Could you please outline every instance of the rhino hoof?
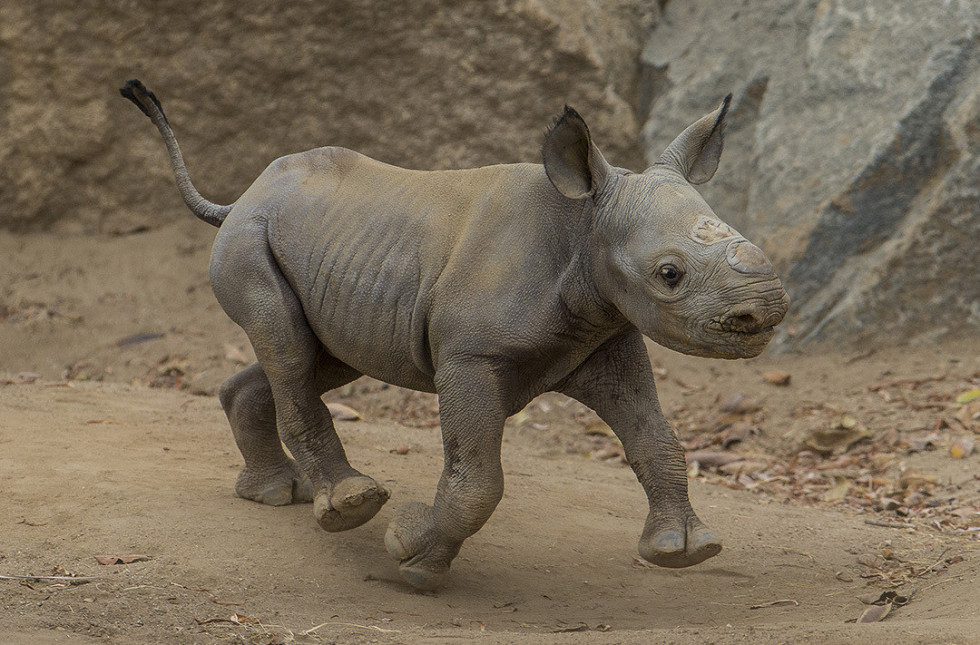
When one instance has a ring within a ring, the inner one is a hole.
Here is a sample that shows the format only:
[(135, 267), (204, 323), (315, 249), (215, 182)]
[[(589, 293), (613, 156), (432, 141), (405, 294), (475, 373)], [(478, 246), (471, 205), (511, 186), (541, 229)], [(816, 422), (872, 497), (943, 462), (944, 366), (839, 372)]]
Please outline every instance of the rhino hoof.
[(449, 568), (447, 565), (443, 570), (437, 571), (431, 570), (422, 566), (416, 566), (406, 563), (399, 566), (399, 573), (414, 589), (421, 591), (435, 591), (441, 588), (448, 572)]
[(400, 562), (399, 572), (410, 585), (419, 591), (435, 591), (441, 587), (449, 571), (451, 561), (458, 551), (458, 546), (452, 547), (437, 539), (431, 529), (431, 506), (415, 502), (404, 505), (399, 509), (389, 525), (384, 538), (386, 549), (391, 556)]
[(361, 525), (373, 518), (390, 497), (390, 492), (367, 476), (360, 475), (346, 478), (334, 485), (329, 495), (325, 492), (317, 495), (314, 501), (314, 516), (321, 527), (328, 532), (338, 532), (348, 530)]
[(247, 468), (243, 468), (238, 477), (235, 488), (236, 494), (242, 498), (273, 506), (278, 506), (296, 503), (308, 503), (313, 501), (314, 496), (311, 482), (295, 463), (290, 463), (288, 466), (271, 475), (258, 473), (251, 471)]
[(722, 549), (722, 545), (718, 537), (696, 518), (692, 518), (684, 525), (662, 529), (651, 533), (645, 531), (639, 542), (639, 553), (646, 560), (656, 565), (669, 568), (680, 568), (692, 566), (717, 555)]

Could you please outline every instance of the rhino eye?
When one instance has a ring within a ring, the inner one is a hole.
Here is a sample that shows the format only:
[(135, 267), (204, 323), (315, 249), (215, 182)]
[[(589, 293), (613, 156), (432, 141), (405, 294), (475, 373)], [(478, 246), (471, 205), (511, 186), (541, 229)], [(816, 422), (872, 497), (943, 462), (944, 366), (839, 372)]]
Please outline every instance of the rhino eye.
[(673, 288), (678, 284), (683, 276), (683, 273), (673, 265), (668, 264), (661, 266), (658, 272), (660, 277), (668, 287)]

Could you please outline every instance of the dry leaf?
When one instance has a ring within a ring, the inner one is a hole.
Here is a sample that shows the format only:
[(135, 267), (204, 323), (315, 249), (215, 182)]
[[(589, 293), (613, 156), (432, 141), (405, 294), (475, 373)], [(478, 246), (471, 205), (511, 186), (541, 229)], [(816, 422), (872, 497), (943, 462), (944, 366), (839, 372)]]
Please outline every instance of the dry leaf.
[(895, 589), (878, 592), (872, 592), (860, 595), (858, 598), (861, 602), (867, 605), (892, 605), (898, 607), (908, 604), (911, 600), (916, 590), (915, 588), (910, 588), (907, 592), (901, 593)]
[(902, 490), (928, 488), (935, 485), (939, 482), (936, 477), (925, 474), (917, 470), (911, 470), (903, 472), (900, 476), (898, 483)]
[(732, 414), (746, 414), (757, 411), (762, 408), (759, 403), (743, 394), (739, 393), (735, 393), (725, 398), (720, 405), (720, 411)]
[(969, 456), (973, 452), (975, 445), (974, 439), (970, 436), (963, 435), (955, 439), (950, 449), (950, 455), (956, 459), (961, 459)]
[(743, 474), (748, 475), (752, 475), (767, 469), (769, 465), (765, 462), (754, 460), (740, 460), (740, 461), (724, 464), (718, 469), (725, 474), (734, 475)]
[(327, 403), (327, 407), (334, 420), (358, 420), (362, 419), (361, 415), (354, 409), (344, 404), (331, 402), (332, 403)]
[(887, 497), (883, 497), (875, 502), (874, 507), (877, 510), (892, 511), (901, 507), (901, 503), (895, 499)]
[(833, 427), (848, 430), (854, 428), (858, 425), (858, 421), (853, 417), (849, 415), (842, 415), (834, 421)]
[(722, 451), (705, 450), (691, 451), (687, 455), (687, 460), (689, 464), (699, 463), (701, 467), (710, 468), (715, 468), (723, 466), (730, 463), (744, 460), (744, 458), (734, 453)]
[[(848, 428), (841, 425), (831, 430), (816, 430), (806, 439), (805, 444), (808, 448), (824, 454), (845, 452), (855, 443), (872, 435), (864, 426), (856, 422)], [(851, 423), (847, 420), (842, 418), (838, 423)]]
[(980, 421), (980, 399), (976, 399), (963, 406), (956, 412), (955, 417), (959, 422), (968, 427)]
[(920, 452), (926, 450), (932, 450), (942, 443), (942, 438), (937, 432), (933, 432), (925, 437), (913, 438), (909, 440), (909, 452)]
[(842, 500), (846, 498), (851, 489), (851, 483), (846, 477), (840, 476), (834, 476), (834, 486), (829, 489), (822, 495), (822, 499), (827, 502), (834, 502)]
[(764, 373), (763, 378), (766, 383), (775, 386), (789, 386), (791, 379), (791, 375), (787, 372), (780, 370), (772, 370)]
[(869, 623), (878, 622), (884, 619), (889, 613), (892, 607), (891, 603), (886, 603), (882, 605), (873, 605), (866, 608), (857, 620), (858, 623)]
[(129, 563), (146, 561), (150, 560), (150, 557), (145, 555), (132, 554), (119, 556), (107, 555), (94, 556), (98, 563), (104, 565), (108, 565), (129, 564)]
[(727, 449), (736, 443), (742, 442), (751, 436), (761, 435), (761, 431), (757, 425), (751, 422), (745, 421), (741, 421), (735, 423), (720, 436), (721, 440), (721, 446)]
[(254, 624), (261, 624), (261, 622), (257, 619), (246, 616), (239, 613), (234, 613), (229, 619), (229, 621), (235, 624), (251, 623)]
[(963, 392), (956, 397), (955, 401), (959, 404), (966, 404), (978, 399), (980, 399), (980, 388), (974, 388)]

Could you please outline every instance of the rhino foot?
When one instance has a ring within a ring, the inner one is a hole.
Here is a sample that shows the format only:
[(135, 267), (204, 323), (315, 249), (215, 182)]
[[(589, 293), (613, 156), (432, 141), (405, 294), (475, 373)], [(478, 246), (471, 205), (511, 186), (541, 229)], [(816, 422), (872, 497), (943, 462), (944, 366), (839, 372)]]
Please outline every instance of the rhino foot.
[(385, 546), (390, 555), (400, 561), (399, 572), (414, 588), (423, 591), (434, 591), (441, 587), (448, 573), (452, 559), (458, 554), (460, 544), (453, 545), (437, 537), (432, 520), (432, 508), (425, 504), (416, 502), (402, 506), (390, 523), (385, 536)]
[(372, 518), (389, 499), (391, 493), (371, 478), (363, 475), (355, 475), (337, 482), (329, 493), (323, 492), (317, 494), (314, 503), (314, 516), (321, 527), (328, 532), (340, 532), (360, 526)]
[(685, 520), (680, 520), (655, 522), (649, 519), (639, 542), (638, 551), (644, 559), (656, 565), (671, 568), (681, 568), (695, 565), (716, 555), (723, 549), (719, 538), (694, 515)]
[(240, 497), (268, 505), (279, 506), (294, 503), (308, 503), (313, 501), (314, 495), (314, 489), (309, 479), (302, 471), (296, 463), (290, 460), (279, 469), (272, 471), (254, 471), (246, 467), (240, 472), (235, 485), (236, 494)]

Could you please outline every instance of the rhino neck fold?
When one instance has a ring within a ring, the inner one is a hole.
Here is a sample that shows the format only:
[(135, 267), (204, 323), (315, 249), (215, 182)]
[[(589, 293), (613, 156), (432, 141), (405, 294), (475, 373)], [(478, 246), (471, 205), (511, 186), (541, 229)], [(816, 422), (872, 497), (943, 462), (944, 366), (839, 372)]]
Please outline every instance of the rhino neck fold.
[(581, 245), (571, 258), (560, 278), (558, 286), (560, 302), (570, 330), (584, 339), (599, 335), (604, 339), (629, 326), (628, 322), (613, 304), (604, 298), (597, 287), (596, 276), (597, 259), (594, 255), (594, 251), (585, 251), (593, 245)]

